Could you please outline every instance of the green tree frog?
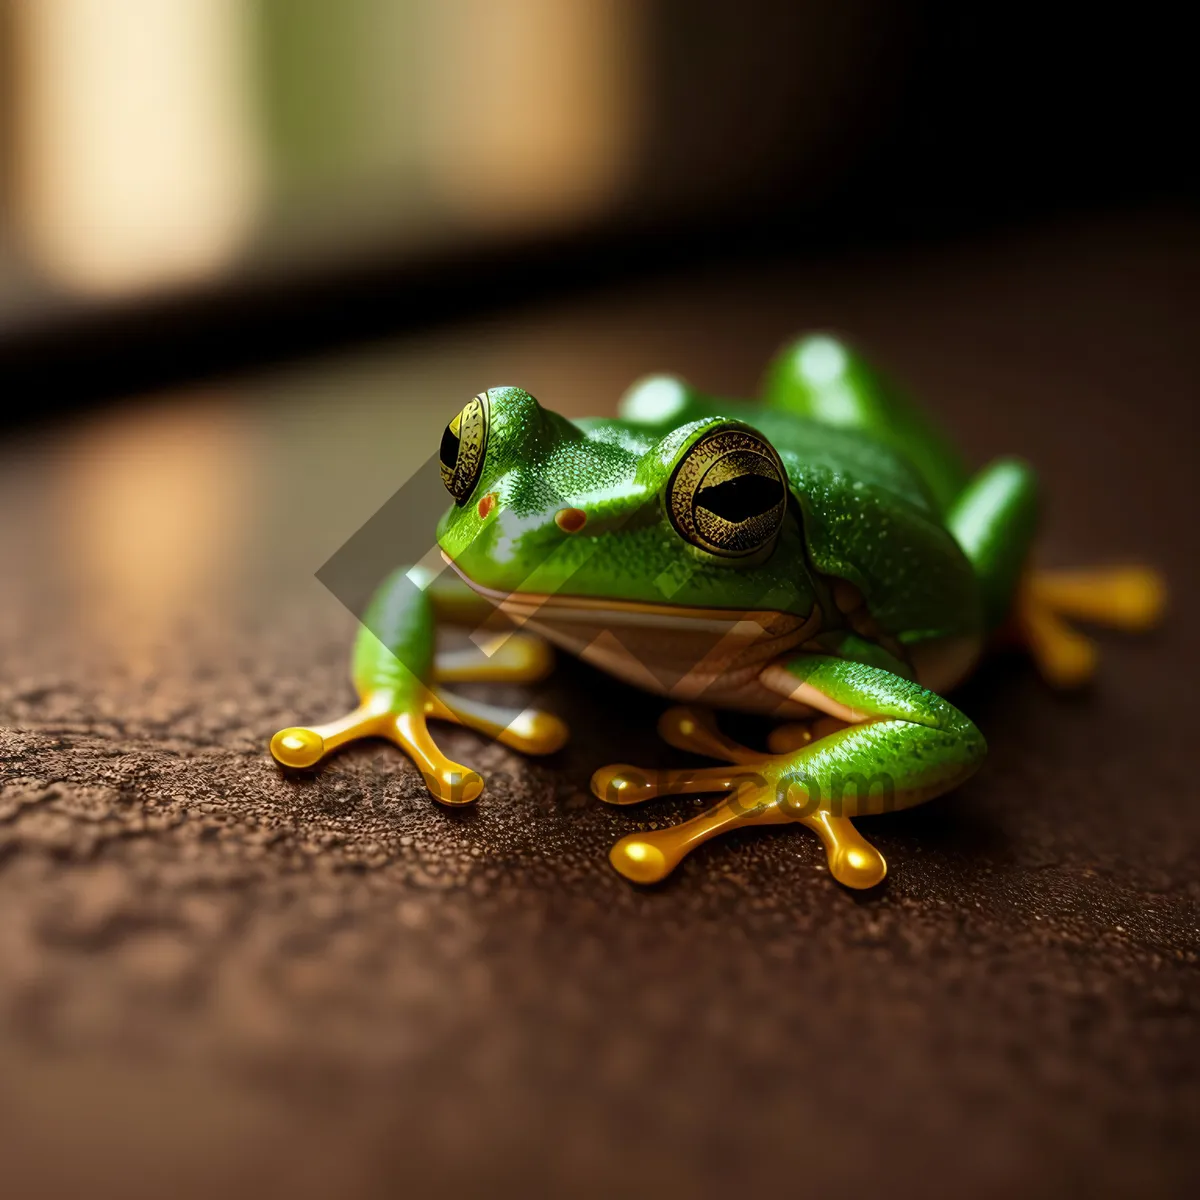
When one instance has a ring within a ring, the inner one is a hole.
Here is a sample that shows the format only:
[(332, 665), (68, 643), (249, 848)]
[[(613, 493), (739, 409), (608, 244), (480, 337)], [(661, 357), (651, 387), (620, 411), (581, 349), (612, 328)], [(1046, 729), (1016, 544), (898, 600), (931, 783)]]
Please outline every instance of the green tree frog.
[[(973, 475), (931, 422), (845, 343), (821, 333), (788, 344), (769, 367), (760, 404), (716, 399), (669, 375), (642, 380), (624, 396), (617, 419), (566, 420), (517, 387), (493, 387), (471, 399), (448, 425), (440, 449), (442, 478), (453, 502), (437, 527), (437, 545), (453, 571), (401, 568), (382, 585), (363, 620), (351, 668), (361, 705), (339, 721), (276, 733), (270, 749), (282, 765), (307, 768), (349, 740), (376, 735), (392, 739), (417, 762), (436, 801), (470, 804), (484, 788), (481, 777), (442, 755), (427, 728), (429, 718), (458, 722), (526, 753), (551, 753), (568, 737), (564, 723), (549, 713), (498, 709), (445, 691), (449, 682), (536, 680), (550, 668), (549, 643), (671, 701), (659, 729), (671, 744), (722, 763), (684, 773), (606, 766), (592, 777), (592, 791), (603, 801), (624, 805), (668, 794), (714, 794), (721, 799), (701, 815), (673, 827), (632, 833), (612, 847), (611, 862), (627, 879), (647, 884), (663, 879), (691, 849), (722, 831), (750, 824), (802, 823), (820, 836), (833, 878), (851, 888), (871, 888), (886, 876), (885, 860), (854, 826), (853, 818), (915, 805), (957, 786), (980, 767), (986, 744), (973, 722), (942, 696), (969, 675), (989, 639), (1015, 630), (1051, 681), (1070, 685), (1091, 675), (1096, 651), (1064, 617), (1142, 629), (1154, 621), (1163, 602), (1163, 584), (1148, 568), (1046, 573), (1029, 566), (1039, 509), (1034, 471), (1018, 459), (1000, 458)], [(437, 652), (438, 622), (479, 622), (482, 612), (499, 609), (520, 628), (466, 652)], [(764, 753), (721, 734), (712, 711), (756, 712), (774, 720)]]

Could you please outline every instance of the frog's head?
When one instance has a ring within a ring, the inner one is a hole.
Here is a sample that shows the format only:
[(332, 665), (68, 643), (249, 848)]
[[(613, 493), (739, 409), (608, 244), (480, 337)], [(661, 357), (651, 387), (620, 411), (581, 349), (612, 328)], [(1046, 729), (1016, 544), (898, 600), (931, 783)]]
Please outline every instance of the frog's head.
[(779, 455), (764, 437), (746, 424), (718, 417), (690, 422), (661, 437), (617, 421), (572, 422), (544, 408), (524, 389), (495, 387), (473, 398), (447, 426), (440, 453), (443, 481), (455, 502), (438, 526), (438, 541), (445, 556), (470, 585), (514, 613), (565, 614), (602, 614), (622, 625), (646, 628), (698, 621), (729, 624), (743, 614), (784, 613), (792, 630), (813, 612), (813, 593), (806, 574), (802, 529)]

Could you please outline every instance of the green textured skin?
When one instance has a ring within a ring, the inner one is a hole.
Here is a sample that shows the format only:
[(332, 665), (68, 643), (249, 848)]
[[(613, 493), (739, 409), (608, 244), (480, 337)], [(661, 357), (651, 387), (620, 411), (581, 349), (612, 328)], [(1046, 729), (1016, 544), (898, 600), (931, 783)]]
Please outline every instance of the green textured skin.
[(777, 772), (779, 782), (795, 784), (800, 801), (848, 817), (910, 807), (956, 786), (976, 771), (986, 753), (986, 743), (972, 722), (947, 701), (915, 683), (887, 671), (849, 660), (802, 654), (785, 664), (789, 673), (843, 704), (872, 714), (874, 720), (833, 733), (796, 752)]
[(1020, 460), (1000, 458), (974, 477), (952, 505), (947, 517), (949, 528), (973, 564), (981, 594), (985, 622), (988, 628), (997, 628), (1007, 614), (1038, 524), (1038, 487), (1032, 468)]
[(941, 511), (946, 512), (969, 478), (966, 467), (946, 438), (927, 417), (847, 346), (828, 335), (817, 334), (804, 337), (786, 347), (770, 364), (762, 390), (765, 403), (834, 427), (870, 431), (914, 465)]
[[(659, 377), (639, 384), (625, 400), (625, 419), (567, 422), (515, 387), (489, 390), (492, 419), (486, 464), (469, 501), (450, 510), (439, 525), (438, 541), (465, 574), (478, 584), (504, 592), (556, 593), (704, 607), (777, 609), (807, 616), (820, 589), (810, 568), (855, 583), (882, 629), (906, 643), (983, 633), (982, 595), (974, 568), (950, 532), (928, 485), (908, 461), (871, 432), (831, 427), (793, 413), (711, 398), (669, 378)], [(785, 466), (794, 503), (767, 561), (748, 563), (716, 559), (684, 543), (670, 526), (660, 496), (683, 450), (705, 433), (731, 422), (748, 425), (771, 441)], [(567, 535), (553, 521), (557, 510), (575, 505), (589, 514), (585, 530)], [(494, 512), (481, 519), (476, 502), (490, 491), (500, 500)], [(653, 391), (655, 410), (644, 399)]]
[[(464, 505), (451, 508), (438, 525), (438, 542), (465, 575), (477, 584), (500, 591), (561, 594), (702, 607), (773, 608), (806, 616), (816, 596), (807, 572), (802, 531), (795, 518), (787, 520), (769, 560), (758, 565), (731, 565), (687, 546), (672, 529), (660, 498), (677, 459), (692, 441), (727, 422), (716, 418), (692, 421), (663, 432), (622, 421), (586, 421), (575, 424), (541, 408), (529, 394), (513, 387), (489, 389), (492, 419), (486, 464), (477, 486)], [(555, 524), (555, 513), (568, 506), (586, 510), (587, 526), (579, 533), (566, 534)], [(485, 519), (479, 516), (478, 500), (494, 492), (500, 503)]]
[(352, 664), (352, 678), (358, 692), (386, 693), (393, 697), (393, 707), (400, 710), (421, 702), (421, 683), (431, 677), (436, 635), (436, 623), (432, 599), (423, 588), (416, 587), (403, 568), (391, 574), (376, 592), (364, 616), (355, 645)]
[(746, 422), (769, 439), (779, 453), (788, 475), (791, 491), (802, 515), (808, 558), (819, 572), (848, 580), (862, 591), (870, 611), (884, 629), (906, 643), (949, 636), (978, 634), (982, 628), (981, 595), (973, 568), (943, 521), (931, 491), (913, 465), (872, 432), (832, 427), (794, 413), (705, 396), (677, 380), (658, 377), (644, 382), (626, 398), (625, 409), (638, 413), (646, 388), (655, 390), (664, 404), (670, 387), (678, 393), (666, 421), (723, 415)]

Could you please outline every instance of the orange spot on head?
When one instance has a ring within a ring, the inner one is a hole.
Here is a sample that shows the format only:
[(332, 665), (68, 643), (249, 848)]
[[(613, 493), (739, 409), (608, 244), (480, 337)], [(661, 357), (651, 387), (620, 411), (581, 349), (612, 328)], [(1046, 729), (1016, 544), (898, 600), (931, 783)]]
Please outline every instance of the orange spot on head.
[(497, 497), (495, 493), (487, 493), (478, 503), (477, 509), (480, 519), (485, 519), (495, 507), (497, 502)]
[(556, 513), (555, 522), (561, 530), (567, 533), (574, 533), (583, 528), (587, 520), (587, 515), (583, 510), (576, 508), (566, 508)]

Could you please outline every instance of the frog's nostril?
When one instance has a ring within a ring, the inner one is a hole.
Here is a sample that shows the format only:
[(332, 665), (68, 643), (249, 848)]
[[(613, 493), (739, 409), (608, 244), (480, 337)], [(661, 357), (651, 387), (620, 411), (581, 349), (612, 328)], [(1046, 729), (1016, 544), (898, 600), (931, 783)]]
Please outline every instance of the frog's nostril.
[(567, 533), (574, 533), (583, 528), (587, 520), (587, 514), (582, 510), (574, 507), (561, 510), (555, 514), (555, 522), (561, 530)]

